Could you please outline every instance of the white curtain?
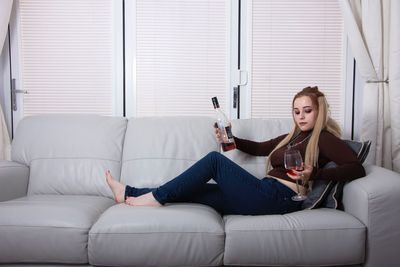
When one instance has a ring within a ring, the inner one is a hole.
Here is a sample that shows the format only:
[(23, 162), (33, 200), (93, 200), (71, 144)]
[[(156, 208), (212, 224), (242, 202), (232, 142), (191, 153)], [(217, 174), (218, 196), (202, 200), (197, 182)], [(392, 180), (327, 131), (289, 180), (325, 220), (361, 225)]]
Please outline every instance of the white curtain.
[(355, 59), (361, 75), (367, 81), (363, 90), (363, 96), (361, 140), (372, 140), (372, 145), (368, 162), (400, 172), (400, 54), (400, 36), (399, 32), (400, 22), (400, 0), (339, 0), (344, 19), (344, 24)]
[[(7, 34), (8, 25), (11, 11), (12, 7), (13, 0), (0, 0), (0, 53), (1, 53), (4, 43), (5, 38)], [(3, 110), (0, 104), (0, 160), (5, 159), (10, 159), (10, 139), (4, 117)]]

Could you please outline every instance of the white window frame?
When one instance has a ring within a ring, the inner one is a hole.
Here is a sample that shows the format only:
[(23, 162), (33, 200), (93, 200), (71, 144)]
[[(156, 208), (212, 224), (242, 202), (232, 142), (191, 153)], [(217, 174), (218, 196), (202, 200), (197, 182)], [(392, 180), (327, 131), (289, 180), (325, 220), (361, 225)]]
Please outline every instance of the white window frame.
[[(137, 99), (137, 87), (136, 83), (137, 79), (136, 72), (136, 35), (135, 37), (136, 29), (136, 23), (135, 16), (131, 15), (136, 13), (136, 0), (125, 0), (125, 93), (126, 99), (125, 97), (126, 117), (136, 117), (137, 115), (136, 105)], [(237, 13), (237, 9), (235, 10), (239, 0), (232, 0), (227, 2), (228, 3), (226, 12), (230, 17), (228, 18), (230, 22), (228, 25), (228, 39), (230, 43), (230, 47), (227, 53), (228, 62), (227, 63), (230, 67), (226, 67), (226, 73), (227, 81), (225, 87), (227, 100), (225, 106), (222, 107), (226, 113), (230, 118), (235, 118), (237, 110), (232, 108), (233, 97), (232, 92), (237, 71), (238, 70), (231, 66), (237, 66), (232, 62), (237, 62), (238, 55), (237, 54), (237, 28), (237, 16), (235, 17)], [(212, 108), (211, 99), (210, 95), (210, 111)]]

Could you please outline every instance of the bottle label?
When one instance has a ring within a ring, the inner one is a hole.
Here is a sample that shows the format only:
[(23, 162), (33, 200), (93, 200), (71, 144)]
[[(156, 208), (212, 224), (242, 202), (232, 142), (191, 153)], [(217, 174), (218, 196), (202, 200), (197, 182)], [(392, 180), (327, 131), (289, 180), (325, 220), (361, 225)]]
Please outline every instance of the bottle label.
[(231, 129), (231, 128), (232, 127), (229, 126), (225, 127), (225, 129), (227, 136), (228, 139), (233, 139), (233, 135)]

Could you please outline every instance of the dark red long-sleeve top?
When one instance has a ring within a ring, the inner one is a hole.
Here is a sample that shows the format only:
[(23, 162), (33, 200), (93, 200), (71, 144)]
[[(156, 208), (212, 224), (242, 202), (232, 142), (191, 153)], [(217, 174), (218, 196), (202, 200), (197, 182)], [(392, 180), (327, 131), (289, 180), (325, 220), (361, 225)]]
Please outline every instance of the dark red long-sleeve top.
[[(348, 181), (365, 176), (365, 171), (361, 163), (359, 162), (355, 153), (343, 140), (326, 131), (322, 131), (318, 143), (319, 149), (318, 166), (313, 168), (310, 180), (322, 179), (327, 180), (344, 181)], [(273, 149), (277, 146), (279, 142), (285, 138), (287, 134), (285, 134), (264, 142), (257, 142), (234, 137), (236, 143), (237, 149), (254, 156), (269, 156)], [(275, 151), (270, 157), (272, 168), (268, 173), (269, 175), (289, 181), (296, 182), (286, 174), (287, 171), (284, 166), (284, 151), (288, 148), (284, 146)], [(309, 140), (307, 137), (309, 136), (310, 132), (301, 132), (296, 139), (296, 141), (294, 148), (299, 150), (304, 160), (306, 147)], [(323, 168), (327, 163), (333, 161), (338, 166), (331, 168)], [(303, 142), (300, 142), (306, 138), (308, 139)]]

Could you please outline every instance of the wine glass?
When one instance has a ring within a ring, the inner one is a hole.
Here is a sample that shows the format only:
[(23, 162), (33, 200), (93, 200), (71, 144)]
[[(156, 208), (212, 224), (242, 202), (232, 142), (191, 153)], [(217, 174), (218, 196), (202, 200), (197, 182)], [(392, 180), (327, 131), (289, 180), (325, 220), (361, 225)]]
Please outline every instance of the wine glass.
[[(303, 162), (302, 157), (299, 150), (292, 149), (290, 150), (286, 150), (284, 154), (284, 164), (286, 169), (289, 170), (289, 173), (294, 174), (291, 170), (302, 171), (303, 169)], [(300, 192), (298, 181), (296, 178), (297, 195), (293, 196), (291, 200), (298, 201), (302, 201), (304, 200), (308, 197)]]

